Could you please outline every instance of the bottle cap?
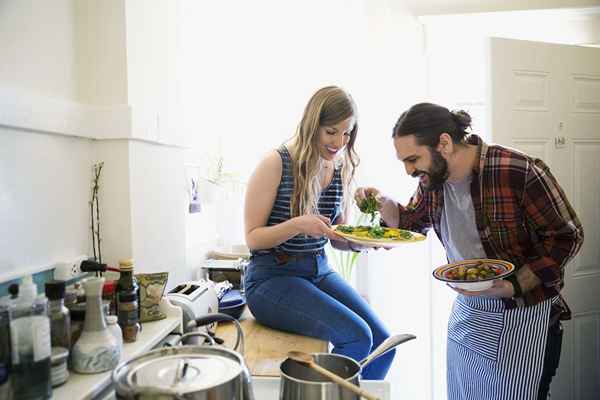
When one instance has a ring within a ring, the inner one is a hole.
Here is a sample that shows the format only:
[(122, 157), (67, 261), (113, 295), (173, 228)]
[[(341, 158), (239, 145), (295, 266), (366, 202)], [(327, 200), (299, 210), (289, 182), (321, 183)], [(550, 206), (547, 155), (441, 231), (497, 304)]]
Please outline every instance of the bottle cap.
[(45, 293), (49, 300), (59, 300), (64, 298), (65, 294), (65, 281), (61, 281), (53, 280), (45, 284)]
[(120, 260), (119, 262), (120, 270), (123, 271), (132, 271), (133, 269), (133, 259), (127, 259), (123, 260)]
[(32, 304), (37, 295), (37, 287), (33, 280), (31, 275), (26, 275), (28, 276), (23, 277), (19, 286), (19, 295), (17, 299), (17, 302), (23, 305)]
[(112, 280), (108, 281), (105, 281), (102, 292), (103, 295), (111, 295), (115, 292), (116, 286), (116, 281)]

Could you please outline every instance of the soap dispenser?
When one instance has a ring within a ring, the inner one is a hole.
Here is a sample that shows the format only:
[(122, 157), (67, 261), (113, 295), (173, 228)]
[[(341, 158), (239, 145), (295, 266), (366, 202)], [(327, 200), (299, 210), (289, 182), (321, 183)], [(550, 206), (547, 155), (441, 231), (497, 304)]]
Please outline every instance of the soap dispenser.
[(51, 357), (50, 324), (47, 312), (47, 297), (37, 295), (37, 288), (31, 276), (24, 277), (19, 287), (19, 295), (15, 300), (10, 324), (12, 351), (12, 362), (11, 375), (14, 398), (22, 400), (43, 400), (52, 398), (51, 373)]

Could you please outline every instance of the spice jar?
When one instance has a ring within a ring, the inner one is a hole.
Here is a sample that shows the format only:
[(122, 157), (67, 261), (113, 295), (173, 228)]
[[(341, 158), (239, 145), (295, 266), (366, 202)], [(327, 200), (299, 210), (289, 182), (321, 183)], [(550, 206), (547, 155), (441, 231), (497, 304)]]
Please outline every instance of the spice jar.
[(48, 304), (48, 315), (50, 319), (51, 343), (51, 347), (61, 347), (66, 349), (70, 349), (71, 341), (71, 334), (70, 313), (64, 303), (65, 289), (65, 281), (50, 281), (45, 284), (45, 294), (49, 301)]
[(123, 338), (125, 342), (133, 342), (137, 340), (137, 336), (141, 328), (139, 321), (139, 291), (137, 281), (133, 274), (133, 260), (127, 259), (119, 262), (120, 268), (120, 277), (117, 283), (116, 292), (117, 290), (117, 309), (118, 321), (123, 333)]

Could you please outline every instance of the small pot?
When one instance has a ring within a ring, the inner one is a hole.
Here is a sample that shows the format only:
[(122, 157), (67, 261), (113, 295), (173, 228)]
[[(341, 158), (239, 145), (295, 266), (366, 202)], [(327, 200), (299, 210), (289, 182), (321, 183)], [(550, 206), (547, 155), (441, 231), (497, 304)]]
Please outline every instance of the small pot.
[[(298, 362), (288, 358), (280, 366), (281, 377), (280, 390), (280, 400), (300, 400), (304, 399), (319, 400), (360, 400), (360, 396), (338, 385), (309, 367)], [(363, 368), (374, 360), (402, 343), (417, 338), (413, 335), (407, 334), (391, 336), (379, 346), (366, 358), (358, 362), (348, 357), (339, 354), (325, 353), (312, 353), (315, 363), (327, 369), (346, 380), (360, 387), (360, 373)]]

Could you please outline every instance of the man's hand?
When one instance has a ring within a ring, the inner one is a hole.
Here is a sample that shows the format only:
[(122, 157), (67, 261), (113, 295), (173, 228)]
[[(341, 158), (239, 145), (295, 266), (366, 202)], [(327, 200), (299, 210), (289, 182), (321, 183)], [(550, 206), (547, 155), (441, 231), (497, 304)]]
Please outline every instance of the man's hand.
[(449, 285), (448, 286), (455, 291), (463, 295), (468, 296), (479, 296), (495, 298), (509, 298), (513, 297), (514, 293), (514, 289), (512, 284), (508, 281), (503, 279), (499, 279), (494, 282), (492, 287), (488, 289), (480, 291), (470, 291), (453, 287)]
[(399, 223), (399, 214), (398, 203), (382, 194), (378, 189), (370, 187), (361, 187), (356, 190), (354, 198), (358, 206), (363, 200), (369, 196), (373, 196), (377, 202), (378, 209), (384, 222), (389, 226), (398, 227)]
[(360, 187), (356, 189), (355, 193), (354, 198), (358, 206), (359, 205), (364, 201), (364, 200), (370, 196), (373, 196), (376, 200), (379, 208), (380, 204), (381, 206), (380, 200), (381, 194), (379, 190), (375, 188), (369, 187)]

